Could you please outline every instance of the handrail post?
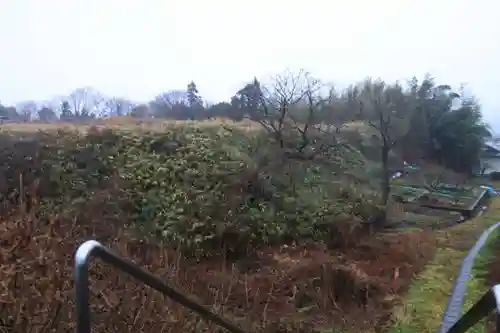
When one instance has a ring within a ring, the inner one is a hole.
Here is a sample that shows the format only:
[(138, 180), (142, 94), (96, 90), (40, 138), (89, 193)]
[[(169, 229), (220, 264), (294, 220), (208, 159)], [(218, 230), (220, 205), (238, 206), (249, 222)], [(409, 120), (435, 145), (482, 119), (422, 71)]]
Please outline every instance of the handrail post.
[(89, 280), (88, 268), (89, 260), (92, 256), (92, 252), (97, 248), (101, 246), (101, 244), (92, 240), (84, 243), (79, 247), (75, 255), (75, 282), (76, 300), (75, 298), (76, 306), (76, 318), (77, 324), (76, 333), (91, 333), (90, 301)]
[(494, 308), (495, 316), (495, 331), (496, 333), (500, 333), (500, 285), (497, 285), (493, 286), (492, 291), (495, 301), (495, 310)]

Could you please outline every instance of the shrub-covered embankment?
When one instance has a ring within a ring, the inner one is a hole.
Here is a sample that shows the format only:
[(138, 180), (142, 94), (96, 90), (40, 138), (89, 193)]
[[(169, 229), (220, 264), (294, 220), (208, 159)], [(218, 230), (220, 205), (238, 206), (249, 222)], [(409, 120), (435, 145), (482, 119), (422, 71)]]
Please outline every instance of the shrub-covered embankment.
[[(19, 195), (19, 190), (30, 189), (36, 184), (38, 196), (51, 215), (55, 209), (63, 213), (85, 211), (78, 208), (98, 193), (112, 193), (106, 201), (118, 211), (129, 214), (126, 220), (131, 221), (152, 236), (171, 245), (206, 251), (228, 246), (231, 251), (242, 251), (233, 247), (241, 245), (252, 246), (323, 240), (328, 239), (330, 243), (347, 241), (353, 230), (370, 223), (379, 211), (375, 198), (351, 185), (339, 185), (338, 181), (345, 170), (360, 166), (364, 162), (361, 156), (356, 156), (350, 151), (350, 158), (339, 161), (346, 152), (340, 150), (332, 151), (321, 160), (310, 161), (291, 157), (258, 135), (251, 137), (235, 130), (201, 130), (194, 127), (173, 128), (167, 133), (134, 133), (122, 134), (118, 132), (92, 130), (87, 135), (61, 132), (57, 136), (39, 133), (21, 142), (16, 136), (4, 141), (0, 157), (5, 161), (1, 166), (4, 176), (2, 193)], [(349, 233), (340, 237), (339, 230), (348, 225)]]
[[(43, 331), (66, 332), (74, 327), (72, 254), (83, 240), (95, 238), (120, 252), (218, 312), (225, 314), (249, 330), (266, 331), (310, 332), (334, 327), (354, 331), (379, 329), (385, 325), (400, 293), (432, 254), (432, 235), (422, 232), (368, 238), (368, 227), (379, 212), (373, 196), (354, 186), (343, 185), (340, 174), (365, 162), (360, 156), (350, 152), (332, 149), (319, 159), (301, 159), (288, 155), (259, 135), (249, 136), (235, 130), (204, 130), (176, 127), (166, 133), (127, 133), (92, 130), (87, 134), (65, 133), (3, 136), (0, 146), (2, 207), (0, 268), (1, 326), (12, 331)], [(91, 269), (94, 321), (100, 332), (183, 332), (212, 330), (193, 315), (112, 269), (95, 262)], [(347, 159), (342, 155), (353, 154)]]

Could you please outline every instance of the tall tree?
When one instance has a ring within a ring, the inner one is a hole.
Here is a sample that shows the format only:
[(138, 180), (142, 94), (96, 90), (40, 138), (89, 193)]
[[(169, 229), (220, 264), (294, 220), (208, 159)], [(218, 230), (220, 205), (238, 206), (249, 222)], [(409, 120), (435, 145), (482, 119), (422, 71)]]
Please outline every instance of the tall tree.
[(491, 133), (488, 127), (483, 123), (479, 105), (474, 97), (463, 99), (458, 109), (450, 111), (442, 116), (435, 125), (435, 156), (438, 156), (442, 164), (457, 171), (467, 173), (472, 173), (479, 164), (480, 155), (483, 147), (485, 139), (491, 137)]
[(20, 117), (22, 121), (27, 122), (31, 121), (32, 118), (37, 112), (38, 107), (36, 102), (31, 100), (30, 100), (19, 103), (16, 107), (17, 109)]
[(5, 120), (14, 120), (18, 121), (20, 118), (16, 108), (11, 106), (5, 106), (1, 104), (0, 105), (0, 119)]
[(74, 115), (71, 109), (70, 105), (68, 101), (64, 101), (61, 103), (60, 118), (60, 119), (64, 121), (68, 121), (72, 120)]
[[(391, 151), (396, 143), (397, 133), (397, 126), (398, 114), (396, 108), (396, 103), (401, 96), (401, 91), (398, 86), (388, 86), (382, 81), (373, 82), (370, 80), (366, 80), (361, 94), (364, 98), (360, 103), (361, 114), (366, 116), (369, 125), (376, 130), (379, 142), (381, 169), (381, 204), (385, 207), (383, 218), (379, 220), (384, 223), (387, 219), (387, 207), (390, 194), (390, 174), (389, 155)], [(363, 100), (368, 103), (369, 108), (365, 108), (365, 104)]]
[(139, 104), (132, 108), (131, 112), (130, 113), (131, 116), (137, 118), (146, 118), (149, 114), (150, 109), (149, 109), (148, 105), (144, 104)]
[(65, 99), (69, 104), (75, 117), (79, 117), (83, 110), (85, 109), (88, 114), (93, 114), (99, 116), (105, 116), (106, 112), (105, 104), (106, 100), (102, 94), (96, 90), (90, 87), (83, 87), (74, 90), (69, 96)]
[(38, 118), (43, 122), (52, 122), (57, 120), (57, 116), (55, 112), (51, 108), (43, 106), (38, 112)]
[(132, 110), (135, 106), (133, 102), (125, 98), (119, 97), (114, 97), (110, 98), (106, 98), (103, 104), (103, 108), (106, 109), (106, 115), (111, 116), (122, 116), (130, 114)]
[(191, 81), (187, 86), (187, 98), (189, 107), (199, 109), (203, 107), (203, 101), (200, 95), (196, 85), (194, 81)]
[(252, 82), (247, 84), (234, 95), (231, 100), (231, 104), (234, 109), (234, 116), (231, 118), (241, 119), (246, 116), (253, 120), (257, 120), (261, 115), (260, 109), (261, 110), (264, 102), (264, 98), (260, 83), (255, 77)]

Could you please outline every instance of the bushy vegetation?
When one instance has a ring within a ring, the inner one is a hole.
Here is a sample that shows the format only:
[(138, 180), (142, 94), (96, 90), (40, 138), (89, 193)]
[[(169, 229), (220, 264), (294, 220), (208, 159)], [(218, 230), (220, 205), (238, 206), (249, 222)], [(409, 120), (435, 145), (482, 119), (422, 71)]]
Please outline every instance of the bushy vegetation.
[[(3, 260), (0, 289), (8, 305), (0, 317), (1, 325), (13, 331), (38, 330), (48, 325), (58, 332), (68, 331), (74, 324), (71, 281), (74, 249), (85, 239), (95, 238), (129, 256), (155, 274), (187, 291), (191, 291), (199, 302), (214, 305), (214, 310), (232, 318), (247, 329), (268, 332), (283, 331), (310, 332), (334, 326), (366, 328), (383, 325), (387, 317), (386, 309), (395, 303), (390, 300), (392, 267), (404, 262), (412, 267), (401, 273), (406, 281), (421, 268), (432, 251), (432, 246), (421, 248), (429, 238), (427, 234), (404, 235), (395, 239), (368, 239), (365, 227), (378, 209), (376, 195), (367, 194), (351, 182), (339, 182), (347, 171), (360, 170), (370, 163), (355, 151), (332, 149), (331, 161), (294, 159), (280, 154), (282, 150), (263, 133), (250, 134), (231, 128), (173, 127), (166, 132), (121, 132), (93, 127), (86, 133), (75, 132), (3, 134), (1, 148), (3, 193), (10, 193), (2, 202), (2, 258), (20, 258), (15, 261)], [(103, 332), (128, 331), (144, 331), (144, 325), (163, 332), (196, 331), (205, 326), (176, 304), (168, 303), (166, 312), (161, 298), (117, 272), (100, 264), (92, 268), (93, 284), (103, 287), (93, 302), (94, 324)], [(375, 314), (361, 323), (355, 314), (347, 316), (337, 311), (339, 303)], [(394, 249), (373, 259), (370, 254), (389, 247)], [(330, 253), (328, 246), (345, 252)], [(200, 256), (212, 256), (200, 262)], [(22, 313), (16, 310), (25, 303)], [(214, 261), (214, 256), (226, 258)], [(171, 250), (182, 247), (178, 253)]]
[[(246, 300), (225, 299), (236, 308), (234, 316), (253, 320), (263, 314), (252, 310), (266, 303), (274, 304), (276, 313), (281, 314), (280, 307), (286, 308), (286, 318), (278, 316), (256, 328), (268, 331), (313, 332), (313, 325), (333, 319), (326, 314), (339, 310), (340, 303), (355, 303), (358, 314), (373, 308), (388, 309), (394, 305), (393, 295), (405, 291), (392, 286), (395, 270), (401, 270), (401, 286), (407, 286), (432, 253), (433, 247), (429, 233), (384, 234), (390, 218), (390, 175), (404, 166), (402, 161), (439, 164), (468, 176), (477, 168), (483, 141), (490, 134), (481, 119), (479, 104), (472, 98), (452, 92), (450, 87), (436, 84), (429, 76), (422, 83), (412, 80), (408, 86), (368, 80), (340, 92), (329, 90), (310, 74), (285, 72), (266, 87), (255, 79), (236, 93), (230, 102), (206, 105), (191, 82), (184, 97), (163, 94), (147, 105), (135, 105), (122, 99), (101, 100), (94, 95), (92, 101), (74, 102), (87, 95), (78, 90), (62, 103), (60, 113), (45, 106), (39, 113), (39, 122), (59, 121), (76, 123), (86, 121), (86, 131), (66, 130), (10, 133), (6, 124), (0, 140), (2, 215), (5, 219), (5, 249), (23, 257), (39, 245), (28, 240), (41, 233), (64, 234), (64, 246), (70, 251), (81, 240), (91, 237), (123, 247), (123, 251), (165, 276), (158, 261), (172, 251), (188, 260), (206, 263), (217, 257), (232, 261), (238, 268), (236, 287)], [(273, 301), (260, 299), (257, 291), (248, 289), (247, 278), (260, 287), (278, 271), (285, 273), (266, 290), (271, 296), (275, 283), (281, 286), (277, 293), (283, 298)], [(137, 128), (125, 128), (98, 125), (95, 117), (104, 115), (127, 115), (142, 123)], [(216, 117), (229, 118), (235, 122), (232, 126), (215, 120), (212, 126), (199, 126), (196, 121), (162, 126), (160, 130), (141, 125), (170, 120), (204, 120)], [(381, 312), (356, 327), (382, 327), (388, 323), (389, 317)], [(26, 105), (24, 111), (0, 106), (0, 115), (13, 121), (20, 121), (19, 114), (29, 115)], [(275, 258), (285, 255), (292, 259), (311, 258), (299, 271)], [(255, 257), (263, 272), (239, 266), (244, 258)], [(7, 236), (16, 233), (27, 242), (22, 247), (13, 247)], [(18, 275), (10, 273), (5, 289), (12, 293)], [(66, 254), (55, 251), (51, 259), (69, 264)], [(318, 278), (330, 294), (320, 296), (316, 287)], [(26, 230), (19, 229), (25, 219), (37, 226)], [(155, 253), (147, 258), (128, 245)], [(67, 291), (67, 285), (59, 285), (46, 293)], [(19, 264), (9, 263), (9, 272), (21, 272)], [(237, 121), (248, 121), (252, 130), (237, 126)], [(66, 273), (54, 273), (53, 279), (63, 279)], [(351, 296), (342, 295), (342, 287), (351, 290)], [(14, 327), (11, 321), (2, 319), (4, 326)], [(213, 271), (222, 271), (219, 264), (210, 266)], [(35, 276), (40, 272), (24, 271), (25, 275)], [(310, 324), (309, 331), (302, 326), (302, 320)], [(217, 279), (227, 282), (221, 272)], [(317, 258), (306, 254), (310, 250)]]
[(9, 156), (11, 162), (4, 165), (4, 173), (8, 178), (11, 193), (19, 188), (19, 174), (24, 176), (25, 187), (30, 187), (29, 181), (39, 180), (39, 193), (49, 215), (55, 210), (73, 209), (101, 190), (116, 189), (115, 196), (109, 199), (126, 208), (131, 221), (149, 234), (172, 245), (193, 249), (216, 250), (227, 247), (228, 251), (242, 254), (254, 246), (323, 240), (340, 241), (333, 229), (336, 224), (370, 221), (377, 209), (375, 197), (356, 192), (353, 186), (341, 189), (331, 183), (347, 170), (368, 163), (355, 153), (335, 151), (335, 155), (349, 154), (350, 158), (342, 164), (329, 162), (322, 163), (298, 160), (268, 160), (269, 154), (260, 161), (261, 150), (275, 150), (272, 157), (279, 158), (280, 150), (265, 144), (262, 133), (249, 137), (235, 129), (200, 130), (195, 127), (172, 127), (167, 133), (123, 133), (110, 130), (100, 131), (94, 128), (88, 133), (60, 132), (56, 135), (43, 133), (34, 135), (25, 143), (11, 137), (11, 146), (7, 147), (8, 138), (4, 138), (4, 154)]

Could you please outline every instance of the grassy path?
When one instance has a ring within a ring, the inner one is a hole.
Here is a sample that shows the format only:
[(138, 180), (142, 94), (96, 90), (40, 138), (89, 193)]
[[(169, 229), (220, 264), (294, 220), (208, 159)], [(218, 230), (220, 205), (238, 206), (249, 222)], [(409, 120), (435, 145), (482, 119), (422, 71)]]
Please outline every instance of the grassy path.
[[(390, 333), (435, 333), (440, 326), (445, 308), (463, 259), (485, 229), (500, 220), (500, 199), (493, 200), (487, 212), (481, 216), (451, 228), (439, 231), (437, 236), (438, 248), (435, 258), (428, 264), (424, 270), (414, 281), (401, 307), (395, 313), (395, 323)], [(487, 289), (485, 285), (485, 275), (493, 257), (491, 240), (500, 233), (494, 232), (489, 239), (489, 243), (481, 251), (475, 263), (467, 291), (464, 308), (467, 309), (478, 300)], [(485, 325), (478, 324), (471, 332), (478, 333), (486, 332)]]

